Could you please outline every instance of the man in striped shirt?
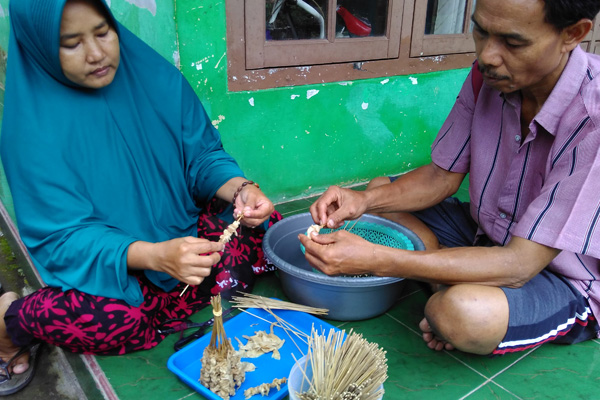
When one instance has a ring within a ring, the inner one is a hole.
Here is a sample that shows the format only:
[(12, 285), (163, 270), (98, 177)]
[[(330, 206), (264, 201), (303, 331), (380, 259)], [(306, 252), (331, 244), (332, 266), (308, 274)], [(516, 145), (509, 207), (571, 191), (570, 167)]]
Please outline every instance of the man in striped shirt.
[[(478, 354), (500, 354), (519, 351), (547, 342), (573, 343), (599, 336), (600, 328), (594, 315), (600, 316), (600, 201), (600, 79), (600, 57), (586, 53), (578, 46), (592, 28), (592, 20), (600, 9), (600, 0), (478, 0), (472, 19), (478, 64), (465, 81), (455, 104), (432, 146), (432, 163), (409, 172), (390, 183), (390, 178), (375, 178), (364, 193), (332, 186), (310, 209), (315, 221), (332, 227), (367, 212), (379, 214), (411, 228), (426, 244), (426, 252), (412, 252), (376, 246), (343, 231), (332, 234), (300, 238), (306, 249), (306, 257), (311, 264), (329, 274), (370, 273), (381, 276), (397, 276), (431, 283), (436, 290), (427, 303), (420, 327), (430, 349), (457, 349)], [(452, 197), (468, 174), (470, 203), (462, 203)]]

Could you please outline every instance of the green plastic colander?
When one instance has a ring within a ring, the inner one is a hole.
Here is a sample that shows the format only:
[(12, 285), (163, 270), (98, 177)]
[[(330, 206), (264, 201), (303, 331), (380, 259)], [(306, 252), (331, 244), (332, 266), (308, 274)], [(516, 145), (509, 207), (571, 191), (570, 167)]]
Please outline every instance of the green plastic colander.
[[(324, 228), (320, 230), (319, 234), (326, 234), (341, 230), (346, 230), (361, 237), (369, 242), (393, 248), (408, 250), (414, 250), (414, 245), (408, 237), (402, 233), (392, 228), (382, 225), (374, 223), (358, 221), (346, 221), (342, 227), (336, 229)], [(304, 246), (300, 244), (302, 252), (306, 252)]]

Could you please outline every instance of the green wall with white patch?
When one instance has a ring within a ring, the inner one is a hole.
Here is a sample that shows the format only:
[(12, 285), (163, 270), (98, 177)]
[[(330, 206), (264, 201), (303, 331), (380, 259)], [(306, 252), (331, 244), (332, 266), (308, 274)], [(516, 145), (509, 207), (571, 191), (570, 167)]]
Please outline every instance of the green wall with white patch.
[(332, 184), (349, 185), (367, 181), (375, 176), (402, 173), (428, 162), (430, 145), (449, 111), (468, 72), (464, 69), (426, 74), (282, 88), (249, 92), (228, 92), (227, 87), (227, 51), (225, 17), (225, 1), (177, 0), (176, 15), (182, 71), (195, 89), (213, 121), (221, 133), (225, 147), (238, 161), (249, 178), (258, 181), (274, 202), (286, 201), (321, 192)]
[[(424, 74), (291, 87), (247, 92), (229, 92), (227, 86), (227, 56), (225, 0), (113, 0), (108, 2), (117, 19), (148, 43), (167, 59), (179, 67), (197, 93), (214, 125), (219, 129), (226, 150), (236, 158), (248, 177), (261, 184), (261, 188), (277, 203), (305, 197), (321, 192), (331, 185), (351, 185), (365, 182), (376, 176), (403, 173), (429, 162), (430, 145), (449, 111), (468, 71), (464, 69)], [(6, 55), (8, 40), (8, 0), (0, 0), (0, 114), (3, 108)], [(3, 174), (0, 180), (0, 199), (12, 215), (12, 202)]]

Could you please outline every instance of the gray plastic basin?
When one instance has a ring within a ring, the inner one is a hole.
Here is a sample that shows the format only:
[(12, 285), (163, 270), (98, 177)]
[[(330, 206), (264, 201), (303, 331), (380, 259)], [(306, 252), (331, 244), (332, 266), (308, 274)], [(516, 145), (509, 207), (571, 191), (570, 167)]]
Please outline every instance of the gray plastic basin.
[[(285, 294), (295, 303), (329, 309), (328, 319), (343, 321), (363, 320), (377, 316), (388, 310), (398, 298), (404, 283), (403, 278), (383, 277), (336, 277), (314, 272), (302, 253), (298, 234), (305, 233), (309, 226), (314, 223), (309, 213), (303, 213), (281, 220), (268, 229), (263, 240), (263, 249), (268, 262), (278, 268), (278, 274)], [(365, 214), (359, 219), (362, 221), (376, 223), (396, 229), (408, 237), (413, 243), (415, 250), (423, 250), (424, 246), (418, 236), (404, 226), (376, 216)]]

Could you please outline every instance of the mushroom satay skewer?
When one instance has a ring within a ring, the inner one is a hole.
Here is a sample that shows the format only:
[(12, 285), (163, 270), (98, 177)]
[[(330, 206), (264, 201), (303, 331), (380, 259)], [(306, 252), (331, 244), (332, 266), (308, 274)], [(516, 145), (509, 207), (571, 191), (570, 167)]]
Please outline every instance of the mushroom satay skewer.
[[(240, 225), (240, 223), (244, 216), (241, 212), (238, 217), (234, 221), (234, 222), (227, 227), (223, 232), (223, 233), (220, 237), (218, 242), (224, 244), (228, 243), (233, 235), (237, 235), (237, 230)], [(182, 291), (179, 296), (180, 298), (186, 291), (190, 285), (188, 284)]]
[(307, 230), (306, 235), (307, 236), (311, 239), (312, 239), (311, 235), (313, 232), (317, 234), (319, 233), (322, 228), (324, 228), (325, 225), (323, 224), (319, 225), (315, 224), (312, 225), (311, 224)]
[(243, 213), (239, 213), (241, 214), (235, 219), (233, 223), (228, 226), (223, 232), (219, 239), (219, 243), (223, 243), (224, 244), (230, 241), (232, 236), (235, 235), (237, 236), (237, 230), (240, 226), (240, 222), (243, 218)]
[[(311, 233), (315, 232), (313, 233), (319, 234), (320, 230), (324, 228), (325, 228), (325, 224), (314, 224), (309, 226), (307, 230), (306, 235), (307, 236), (312, 240)], [(359, 218), (355, 220), (354, 221), (351, 227), (350, 225), (351, 221), (345, 221), (343, 226), (342, 227), (343, 230), (347, 230), (349, 232), (355, 227), (358, 222), (360, 218)]]

